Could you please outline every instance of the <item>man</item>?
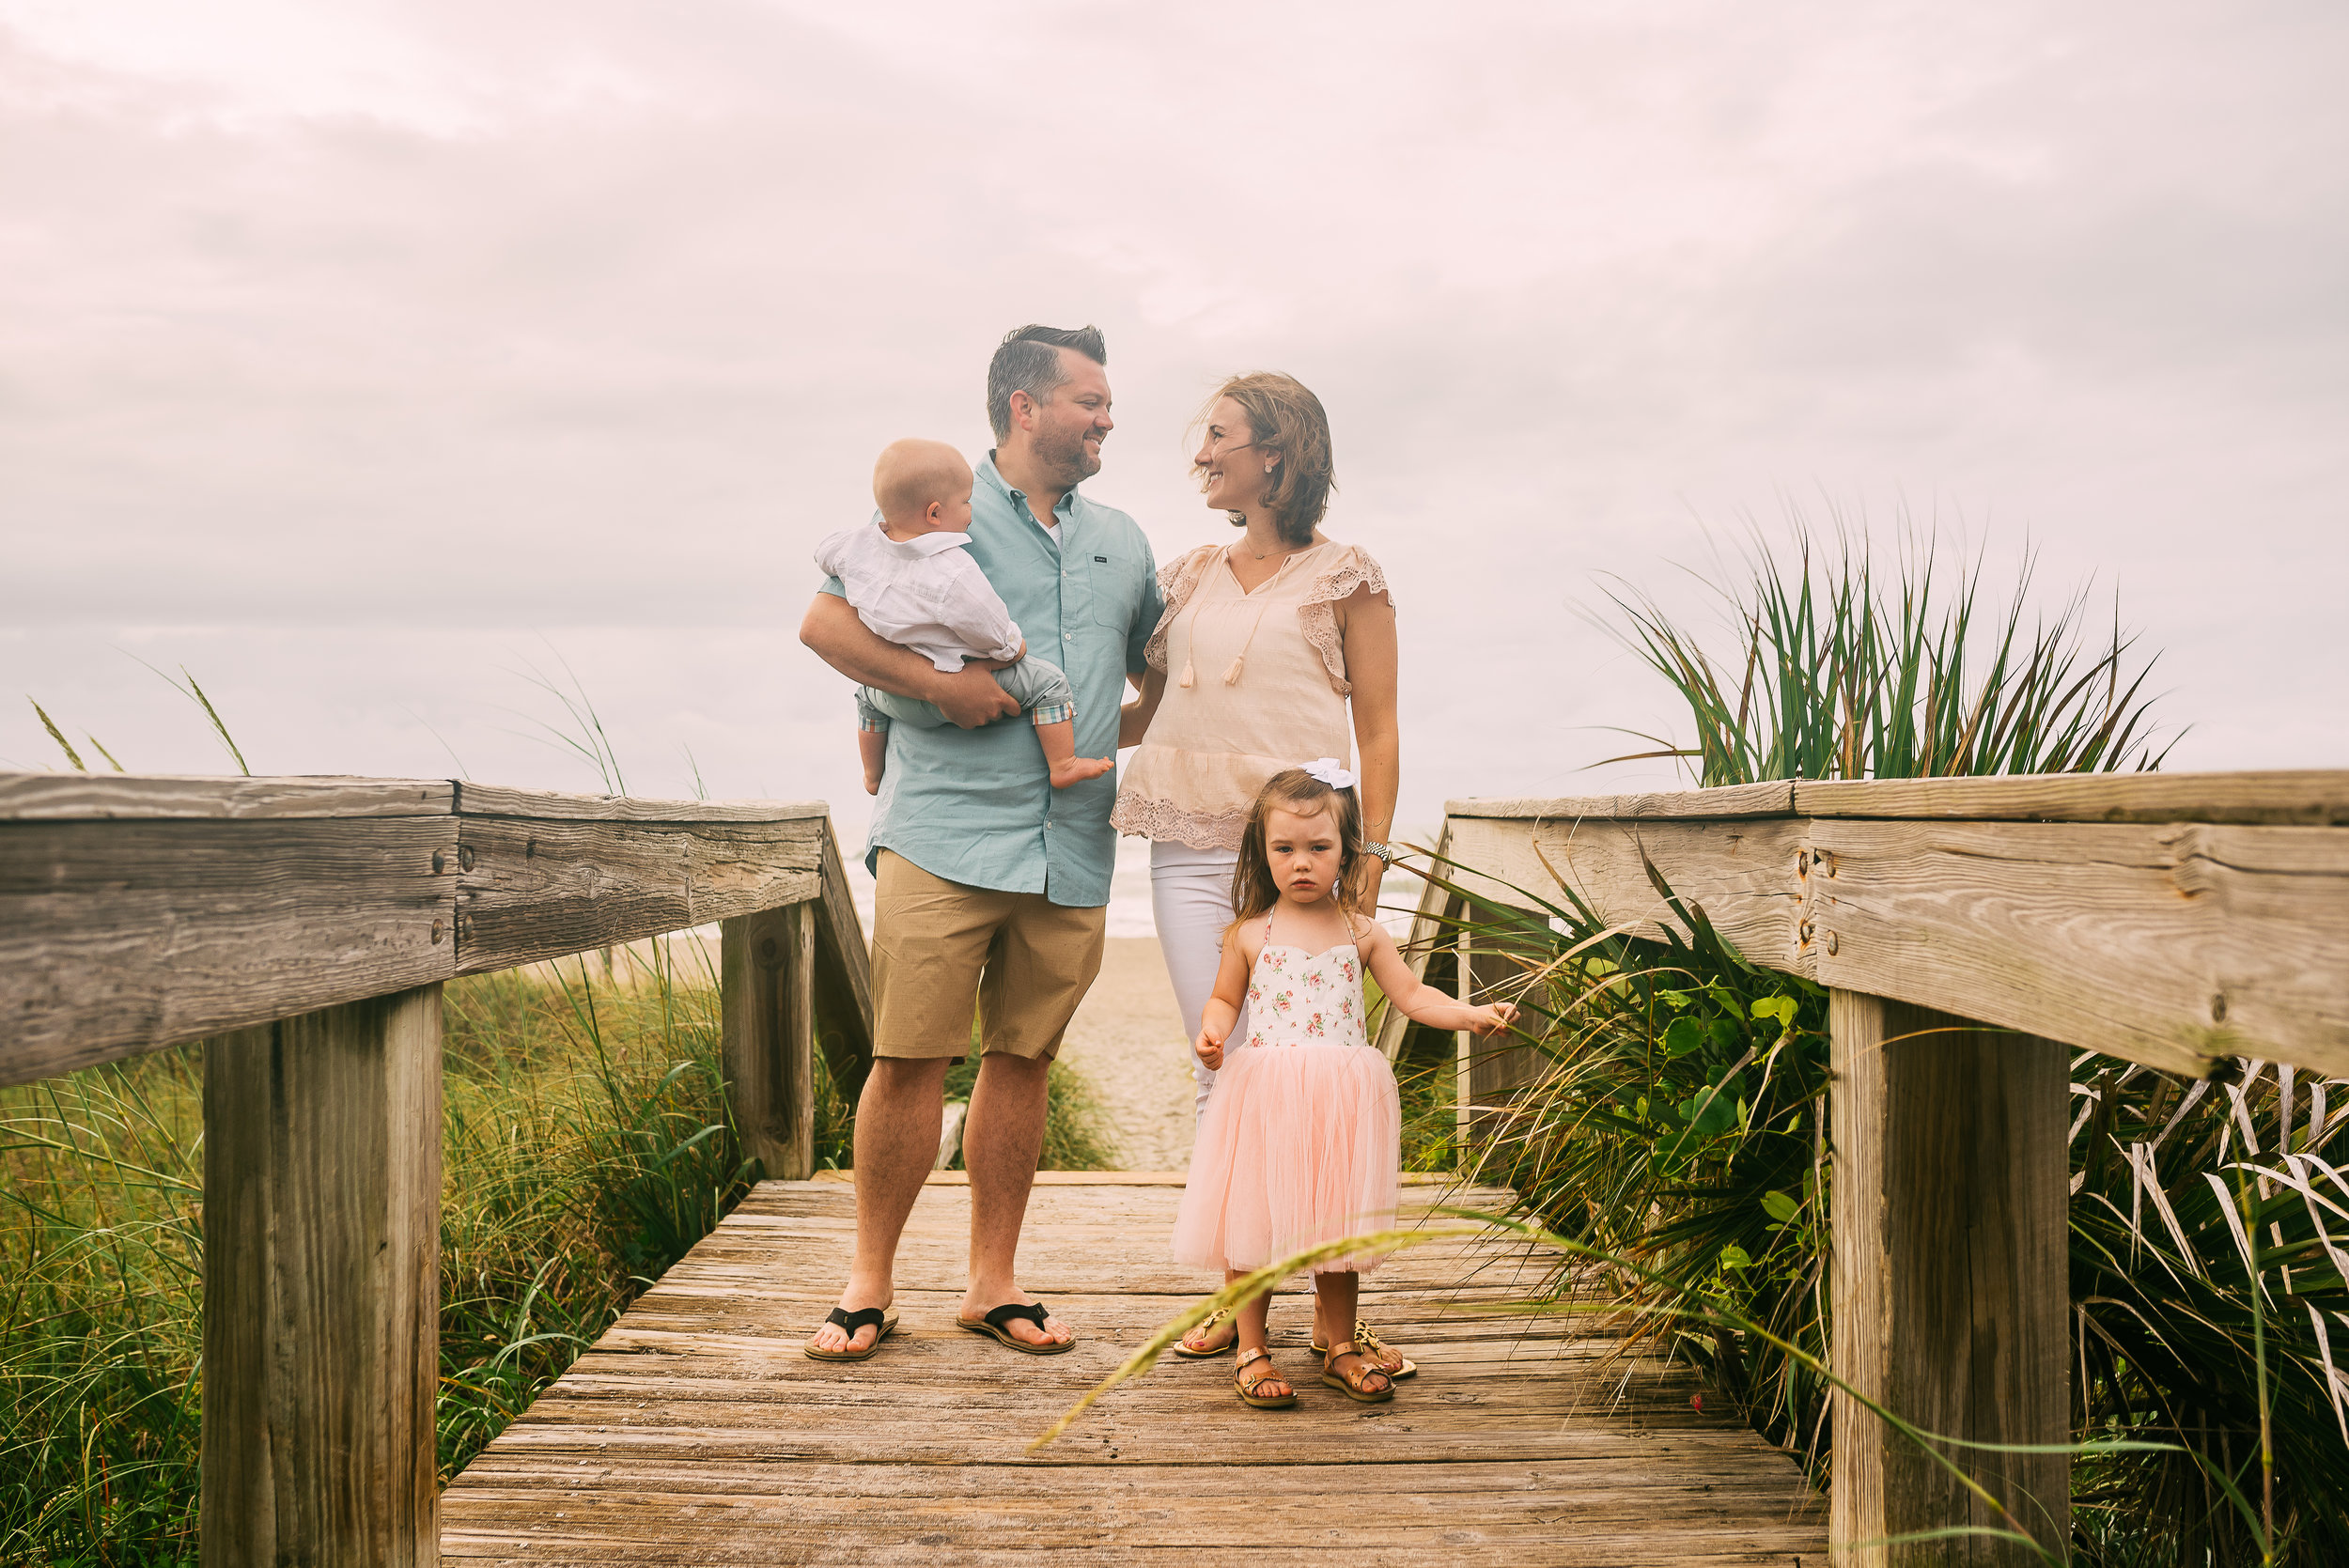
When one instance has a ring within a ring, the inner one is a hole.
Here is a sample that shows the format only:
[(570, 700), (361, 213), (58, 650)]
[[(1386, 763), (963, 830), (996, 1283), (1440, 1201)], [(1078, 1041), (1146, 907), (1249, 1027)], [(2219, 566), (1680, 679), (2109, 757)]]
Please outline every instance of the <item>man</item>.
[[(894, 1324), (894, 1260), (903, 1226), (936, 1156), (946, 1068), (970, 1051), (975, 1001), (984, 1049), (962, 1141), (973, 1203), (968, 1286), (957, 1321), (1033, 1355), (1071, 1349), (1073, 1332), (1017, 1285), (1015, 1251), (1045, 1127), (1047, 1073), (1069, 1017), (1099, 970), (1113, 858), (1113, 774), (1053, 790), (1033, 724), (990, 722), (1018, 716), (1019, 704), (982, 668), (942, 675), (923, 656), (881, 640), (863, 626), (832, 580), (819, 592), (801, 628), (801, 640), (845, 676), (906, 699), (934, 703), (952, 725), (893, 724), (866, 859), (877, 881), (873, 975), (876, 1058), (859, 1102), (854, 1152), (858, 1223), (854, 1256), (837, 1312), (806, 1342), (809, 1354), (836, 1360), (871, 1355)], [(1129, 517), (1080, 497), (1077, 485), (1099, 471), (1101, 443), (1113, 427), (1101, 333), (1031, 326), (1008, 334), (990, 363), (986, 401), (997, 445), (975, 470), (969, 549), (1034, 651), (1062, 664), (1075, 691), (1077, 755), (1112, 756), (1127, 676), (1143, 673), (1144, 645), (1163, 608), (1148, 542)]]

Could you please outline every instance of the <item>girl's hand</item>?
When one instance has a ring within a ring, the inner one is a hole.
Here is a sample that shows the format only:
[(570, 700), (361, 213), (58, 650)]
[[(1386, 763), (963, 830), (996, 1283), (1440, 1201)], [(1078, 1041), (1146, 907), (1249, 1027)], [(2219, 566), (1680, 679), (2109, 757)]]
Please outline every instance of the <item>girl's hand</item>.
[(1218, 1031), (1213, 1024), (1203, 1025), (1200, 1035), (1194, 1046), (1195, 1052), (1206, 1066), (1211, 1071), (1220, 1071), (1222, 1062), (1224, 1041), (1228, 1031)]
[(1503, 1002), (1470, 1008), (1471, 1021), (1469, 1026), (1470, 1032), (1481, 1037), (1495, 1033), (1512, 1025), (1519, 1013), (1516, 1004)]

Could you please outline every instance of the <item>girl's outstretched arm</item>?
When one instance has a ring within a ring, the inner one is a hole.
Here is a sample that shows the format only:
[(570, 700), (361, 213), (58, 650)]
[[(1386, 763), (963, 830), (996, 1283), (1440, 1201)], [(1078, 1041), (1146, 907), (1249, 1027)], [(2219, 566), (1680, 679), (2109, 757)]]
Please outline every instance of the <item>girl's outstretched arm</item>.
[(1510, 1002), (1473, 1006), (1449, 997), (1412, 975), (1388, 931), (1374, 923), (1367, 923), (1368, 929), (1357, 939), (1365, 965), (1392, 1003), (1415, 1021), (1439, 1029), (1469, 1032), (1483, 1037), (1498, 1032), (1513, 1023), (1519, 1010)]
[(1215, 987), (1203, 1011), (1201, 1033), (1194, 1045), (1195, 1052), (1210, 1071), (1221, 1069), (1225, 1043), (1244, 1000), (1252, 960), (1244, 951), (1237, 923), (1226, 934)]

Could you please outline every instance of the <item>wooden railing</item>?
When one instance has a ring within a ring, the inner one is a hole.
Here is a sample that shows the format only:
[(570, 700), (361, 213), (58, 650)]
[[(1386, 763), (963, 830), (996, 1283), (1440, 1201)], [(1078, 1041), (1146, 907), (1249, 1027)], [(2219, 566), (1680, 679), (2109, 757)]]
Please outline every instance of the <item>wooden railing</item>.
[(813, 1164), (813, 1051), (852, 1094), (871, 1059), (868, 954), (824, 804), (662, 801), (532, 793), (444, 781), (0, 774), (0, 1084), (15, 1083), (204, 1038), (204, 1375), (201, 1547), (207, 1568), (294, 1561), (431, 1564), (438, 1556), (433, 1393), (437, 1388), (442, 984), (450, 979), (722, 922), (723, 1068), (733, 1120), (770, 1177), (805, 1178)]
[[(1459, 951), (1460, 920), (1475, 902), (1533, 909), (1570, 886), (1603, 921), (1654, 932), (1672, 916), (1649, 868), (1755, 962), (1830, 986), (1833, 1368), (1841, 1378), (1929, 1431), (1976, 1443), (2065, 1444), (2068, 1425), (2068, 1048), (2081, 1048), (2196, 1077), (2244, 1055), (2349, 1077), (2349, 772), (1774, 784), (1588, 800), (1452, 801), (1440, 847), (1456, 892), (1431, 883), (1414, 933), (1421, 964), (1436, 949), (1468, 994), (1508, 985), (1508, 955)], [(1830, 1535), (1838, 1564), (1885, 1560), (1860, 1542), (1992, 1520), (1929, 1459), (1846, 1396), (1836, 1398)], [(2062, 1453), (1994, 1454), (1950, 1451), (2060, 1554), (2068, 1530), (2068, 1467)], [(1462, 1037), (1463, 1124), (1532, 1076), (1523, 1054), (1469, 1055)], [(1399, 1017), (1380, 1037), (1392, 1056), (1404, 1041)]]

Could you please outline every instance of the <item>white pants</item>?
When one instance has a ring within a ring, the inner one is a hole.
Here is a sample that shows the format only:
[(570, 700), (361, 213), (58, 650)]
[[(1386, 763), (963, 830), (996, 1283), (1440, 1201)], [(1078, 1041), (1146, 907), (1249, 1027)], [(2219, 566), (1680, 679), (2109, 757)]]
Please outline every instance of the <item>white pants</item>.
[[(1153, 841), (1151, 847), (1152, 901), (1156, 926), (1172, 986), (1185, 1022), (1187, 1053), (1198, 1038), (1205, 1006), (1212, 994), (1221, 961), (1224, 933), (1234, 917), (1229, 894), (1237, 851), (1196, 848), (1175, 842)], [(1216, 1075), (1191, 1053), (1190, 1059), (1196, 1087), (1195, 1111), (1203, 1111)], [(1230, 1037), (1233, 1044), (1245, 1038), (1245, 1005)]]

